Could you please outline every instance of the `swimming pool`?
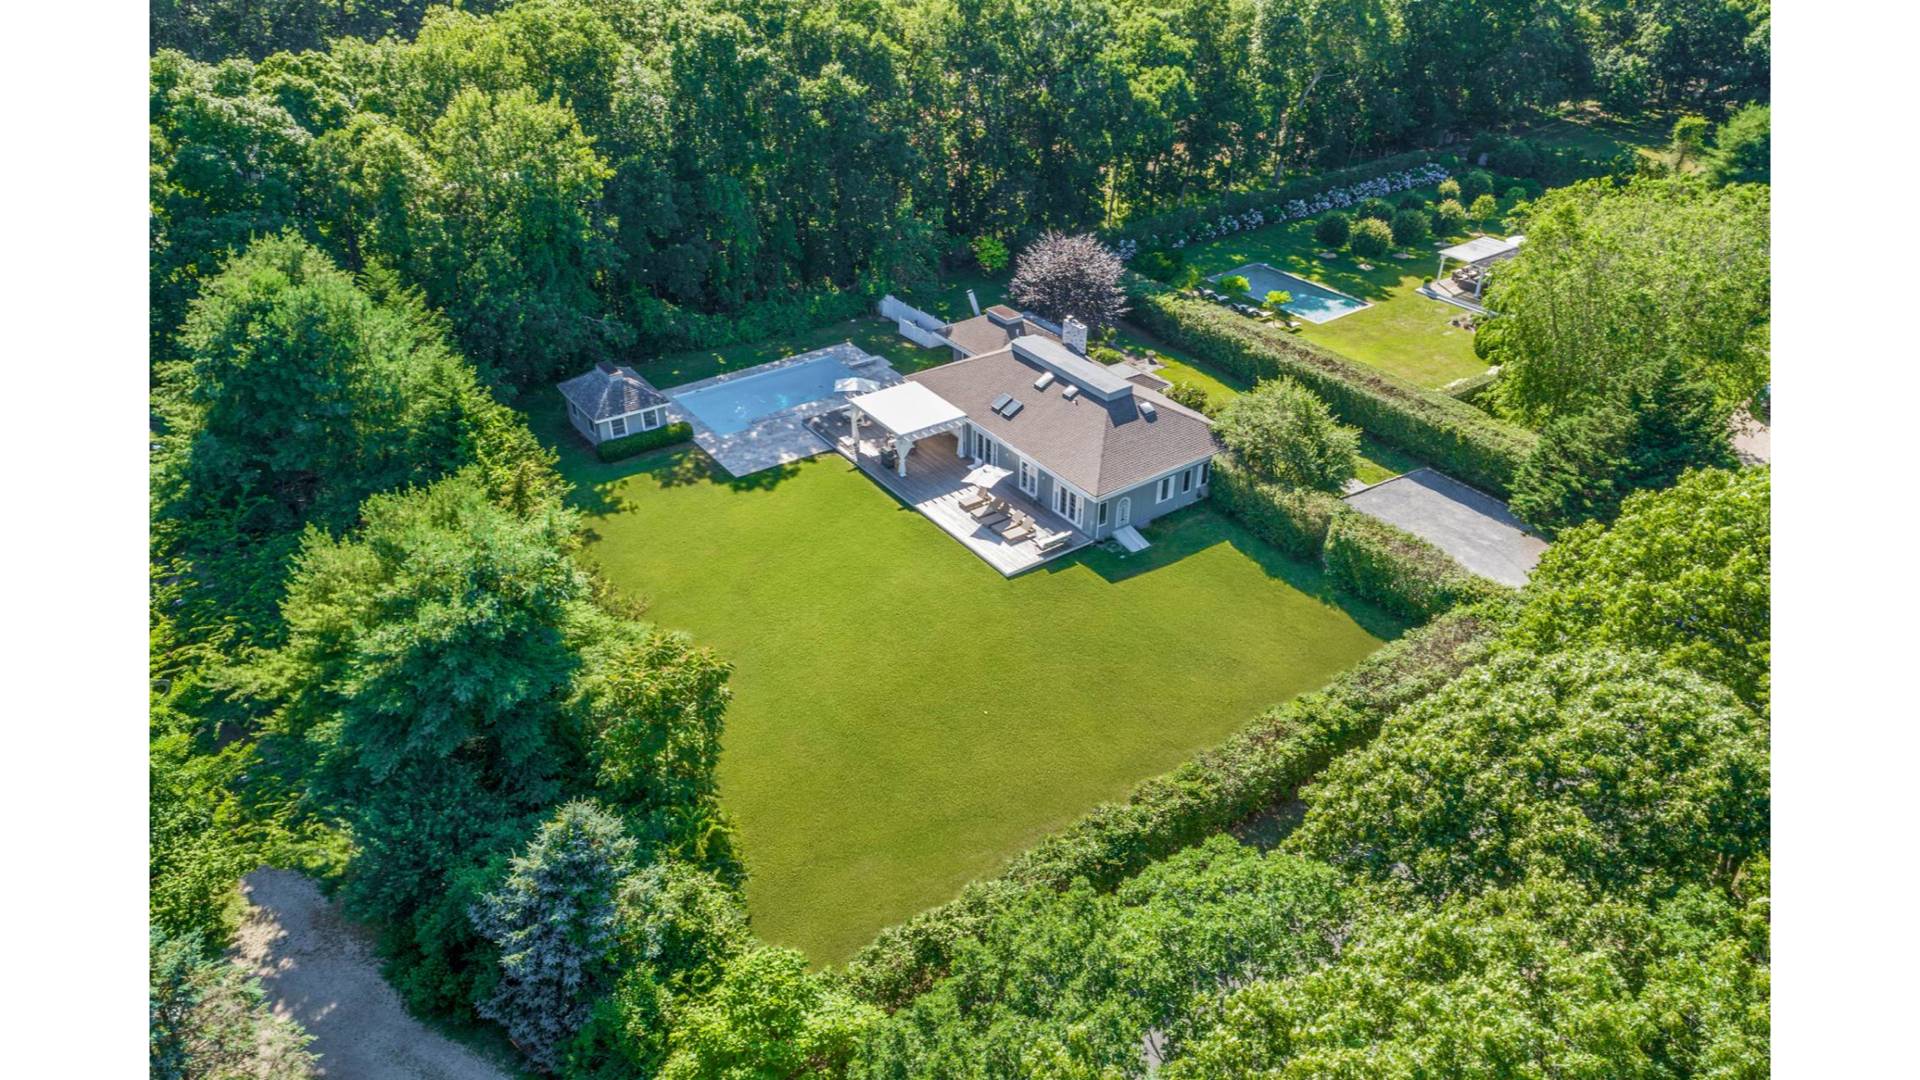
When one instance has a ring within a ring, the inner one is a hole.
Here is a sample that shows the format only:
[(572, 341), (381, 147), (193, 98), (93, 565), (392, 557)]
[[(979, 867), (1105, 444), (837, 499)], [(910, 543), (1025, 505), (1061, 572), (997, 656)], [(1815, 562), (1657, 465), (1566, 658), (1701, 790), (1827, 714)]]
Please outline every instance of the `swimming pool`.
[(1283, 306), (1286, 311), (1309, 322), (1324, 323), (1370, 306), (1364, 301), (1262, 263), (1248, 264), (1214, 278), (1238, 274), (1249, 281), (1249, 296), (1252, 303), (1262, 303), (1269, 292), (1282, 291), (1290, 293), (1293, 299)]
[(856, 374), (838, 357), (829, 355), (755, 374), (744, 375), (681, 394), (670, 393), (674, 400), (719, 436), (741, 432), (764, 417), (834, 395), (834, 382)]

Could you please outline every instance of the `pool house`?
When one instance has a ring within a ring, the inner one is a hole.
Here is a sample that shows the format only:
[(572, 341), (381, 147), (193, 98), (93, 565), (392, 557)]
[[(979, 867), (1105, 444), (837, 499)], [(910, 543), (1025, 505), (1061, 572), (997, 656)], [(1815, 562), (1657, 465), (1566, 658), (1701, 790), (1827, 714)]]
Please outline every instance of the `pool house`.
[(569, 420), (577, 430), (593, 444), (661, 427), (667, 420), (668, 399), (629, 367), (603, 362), (588, 372), (559, 384), (558, 388), (566, 402)]

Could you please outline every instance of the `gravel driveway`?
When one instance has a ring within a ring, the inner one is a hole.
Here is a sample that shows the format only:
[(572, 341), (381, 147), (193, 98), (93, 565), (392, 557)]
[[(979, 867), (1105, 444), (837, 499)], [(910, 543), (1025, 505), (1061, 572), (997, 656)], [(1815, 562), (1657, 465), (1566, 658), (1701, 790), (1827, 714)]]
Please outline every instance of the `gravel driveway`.
[(310, 879), (292, 872), (263, 868), (244, 878), (242, 888), (252, 906), (235, 939), (233, 959), (259, 978), (277, 1013), (297, 1019), (316, 1038), (310, 1049), (319, 1056), (319, 1074), (336, 1080), (511, 1080), (510, 1075), (471, 1050), (432, 1031), (406, 1013), (397, 995), (379, 974), (379, 964), (362, 929), (344, 919)]

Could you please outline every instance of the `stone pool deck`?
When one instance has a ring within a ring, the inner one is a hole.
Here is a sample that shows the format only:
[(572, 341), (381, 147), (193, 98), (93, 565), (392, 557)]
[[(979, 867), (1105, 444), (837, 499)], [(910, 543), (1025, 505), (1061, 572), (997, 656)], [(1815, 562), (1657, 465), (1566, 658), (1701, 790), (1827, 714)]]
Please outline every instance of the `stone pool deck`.
[(735, 479), (834, 450), (808, 425), (811, 419), (843, 408), (847, 396), (835, 394), (762, 417), (739, 432), (717, 433), (679, 402), (683, 396), (718, 385), (825, 358), (836, 358), (855, 375), (888, 387), (904, 380), (884, 358), (866, 353), (848, 341), (736, 371), (668, 388), (662, 391), (669, 399), (668, 418), (690, 424), (694, 442)]

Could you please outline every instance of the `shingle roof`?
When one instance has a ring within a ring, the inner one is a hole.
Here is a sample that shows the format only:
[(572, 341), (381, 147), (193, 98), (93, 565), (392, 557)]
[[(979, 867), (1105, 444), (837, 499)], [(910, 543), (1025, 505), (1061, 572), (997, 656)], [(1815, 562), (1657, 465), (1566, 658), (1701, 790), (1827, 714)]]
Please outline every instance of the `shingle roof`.
[(1016, 336), (1038, 334), (1056, 340), (1057, 334), (1037, 321), (1003, 305), (993, 305), (985, 313), (947, 326), (943, 331), (946, 337), (970, 356), (998, 350), (1005, 347)]
[(605, 420), (666, 403), (667, 399), (630, 367), (602, 363), (590, 371), (558, 384), (559, 392), (594, 421)]
[[(1042, 467), (1098, 499), (1216, 453), (1220, 448), (1205, 417), (1149, 389), (1139, 387), (1109, 402), (1085, 391), (1066, 396), (1069, 380), (1057, 377), (1043, 390), (1032, 385), (1048, 368), (1007, 348), (908, 375), (965, 412), (975, 425), (1012, 445)], [(1011, 420), (989, 407), (1003, 393), (1024, 405)], [(1151, 418), (1140, 409), (1142, 402), (1153, 406)]]

